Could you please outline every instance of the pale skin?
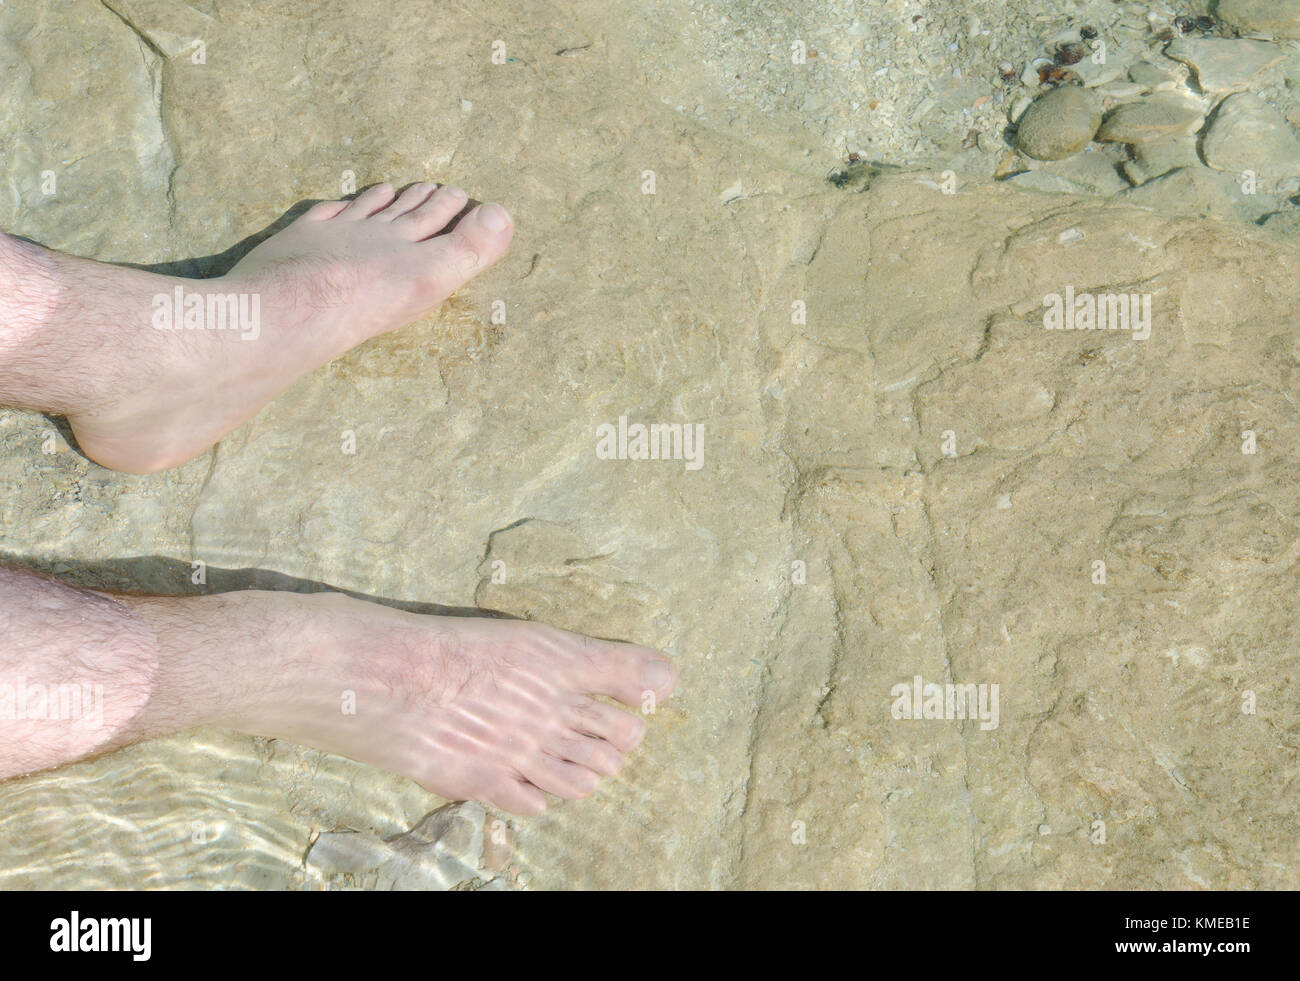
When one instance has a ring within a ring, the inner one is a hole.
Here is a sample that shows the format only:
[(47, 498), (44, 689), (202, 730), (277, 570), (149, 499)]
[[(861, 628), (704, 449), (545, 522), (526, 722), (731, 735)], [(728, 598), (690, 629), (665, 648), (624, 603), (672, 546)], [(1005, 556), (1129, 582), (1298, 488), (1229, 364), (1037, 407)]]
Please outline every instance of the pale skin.
[[(603, 701), (603, 696), (637, 708), (662, 702), (677, 684), (673, 662), (650, 648), (598, 640), (524, 621), (414, 615), (332, 593), (305, 595), (254, 590), (195, 598), (118, 596), (78, 589), (20, 569), (0, 567), (0, 779), (44, 769), (193, 726), (217, 725), (306, 744), (402, 774), (449, 800), (477, 799), (521, 816), (543, 812), (549, 795), (569, 799), (590, 795), (602, 777), (615, 775), (646, 732), (644, 718)], [(399, 194), (385, 183), (346, 201), (324, 202), (257, 247), (219, 280), (185, 280), (58, 254), (0, 233), (0, 404), (66, 416), (85, 455), (107, 467), (148, 474), (187, 462), (249, 419), (301, 376), (369, 338), (419, 319), (503, 255), (514, 231), (509, 215), (496, 204), (479, 205), (458, 219), (468, 199), (460, 189), (417, 183)], [(151, 326), (152, 298), (176, 287), (261, 295), (261, 337), (250, 343), (233, 331), (160, 331)], [(101, 725), (6, 711), (5, 695), (20, 686), (103, 688)]]

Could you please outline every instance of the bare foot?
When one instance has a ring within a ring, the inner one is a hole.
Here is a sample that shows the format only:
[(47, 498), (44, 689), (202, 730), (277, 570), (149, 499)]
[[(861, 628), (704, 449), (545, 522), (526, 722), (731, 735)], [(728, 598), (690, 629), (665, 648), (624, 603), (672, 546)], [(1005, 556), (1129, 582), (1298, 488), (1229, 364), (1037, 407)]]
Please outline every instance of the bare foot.
[[(416, 183), (399, 196), (388, 183), (370, 188), (353, 200), (321, 203), (259, 246), (223, 277), (207, 280), (181, 279), (54, 254), (0, 235), (0, 281), (9, 276), (30, 294), (21, 302), (0, 300), (0, 320), (8, 333), (0, 342), (0, 401), (65, 414), (85, 454), (105, 466), (133, 473), (150, 473), (187, 462), (250, 418), (298, 378), (367, 339), (419, 319), (441, 304), (450, 294), (500, 258), (513, 236), (510, 218), (498, 204), (481, 204), (445, 231), (468, 200), (463, 190)], [(257, 297), (258, 330), (156, 328), (156, 296), (172, 297), (179, 286), (185, 295)], [(65, 381), (45, 385), (47, 392), (24, 392), (21, 367), (42, 358), (54, 359), (52, 373)]]
[[(333, 594), (302, 595), (249, 591), (187, 600), (131, 600), (160, 638), (159, 706), (152, 710), (159, 732), (202, 721), (313, 746), (410, 777), (434, 793), (453, 800), (478, 799), (517, 814), (537, 814), (547, 807), (543, 792), (567, 799), (589, 796), (602, 776), (617, 774), (646, 731), (643, 719), (592, 697), (605, 695), (641, 710), (667, 697), (677, 682), (673, 663), (654, 650), (623, 643), (600, 641), (533, 622), (415, 615)], [(223, 652), (220, 665), (210, 665), (213, 649)]]

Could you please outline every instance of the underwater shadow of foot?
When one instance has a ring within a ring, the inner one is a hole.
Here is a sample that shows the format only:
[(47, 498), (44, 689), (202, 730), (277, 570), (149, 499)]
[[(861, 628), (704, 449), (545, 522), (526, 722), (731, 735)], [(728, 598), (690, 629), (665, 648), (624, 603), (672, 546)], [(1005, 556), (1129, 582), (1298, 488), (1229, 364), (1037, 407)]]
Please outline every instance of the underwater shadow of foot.
[[(194, 258), (147, 264), (123, 262), (115, 264), (164, 275), (203, 279), (223, 276), (256, 247), (291, 224), (314, 206), (327, 200), (340, 200), (351, 201), (375, 184), (359, 188), (355, 193), (335, 199), (305, 199), (293, 205), (272, 223), (242, 239), (222, 252)], [(465, 214), (480, 202), (470, 197), (465, 206), (446, 227), (451, 228)], [(408, 184), (395, 190), (398, 196), (412, 185)]]
[(336, 592), (358, 599), (417, 614), (518, 620), (522, 618), (492, 609), (473, 607), (455, 607), (416, 601), (394, 599), (343, 588), (274, 571), (254, 568), (228, 569), (208, 565), (203, 570), (205, 582), (199, 585), (192, 582), (194, 570), (192, 565), (177, 559), (159, 556), (134, 556), (91, 561), (59, 558), (37, 559), (0, 551), (0, 563), (48, 575), (64, 583), (83, 588), (135, 595), (194, 597), (253, 589), (301, 593)]

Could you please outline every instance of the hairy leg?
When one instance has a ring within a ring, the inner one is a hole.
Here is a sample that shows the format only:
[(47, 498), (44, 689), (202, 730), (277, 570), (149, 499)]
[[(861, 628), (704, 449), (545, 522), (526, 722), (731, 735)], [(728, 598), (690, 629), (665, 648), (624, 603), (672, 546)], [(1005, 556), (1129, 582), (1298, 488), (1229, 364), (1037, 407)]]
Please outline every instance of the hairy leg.
[(159, 657), (153, 634), (131, 609), (112, 597), (72, 587), (32, 573), (0, 566), (0, 778), (47, 768), (100, 751), (134, 727), (158, 683)]
[[(0, 608), (10, 611), (0, 625), (0, 777), (12, 776), (181, 729), (210, 724), (301, 742), (411, 777), (435, 793), (451, 799), (479, 799), (516, 813), (537, 813), (546, 807), (543, 791), (568, 799), (589, 795), (603, 776), (615, 775), (644, 732), (644, 721), (595, 697), (607, 696), (641, 707), (667, 697), (677, 682), (673, 664), (657, 652), (633, 645), (600, 641), (530, 622), (413, 615), (337, 595), (249, 591), (194, 598), (109, 597), (15, 570), (0, 571)], [(106, 724), (87, 735), (67, 718), (20, 719), (3, 695), (19, 685), (101, 684)]]

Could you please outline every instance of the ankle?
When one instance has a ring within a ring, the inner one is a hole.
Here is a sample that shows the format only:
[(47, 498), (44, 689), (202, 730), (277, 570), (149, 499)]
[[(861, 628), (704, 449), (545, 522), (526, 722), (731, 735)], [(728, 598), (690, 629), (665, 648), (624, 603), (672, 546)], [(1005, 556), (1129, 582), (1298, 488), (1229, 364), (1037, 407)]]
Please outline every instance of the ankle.
[(0, 232), (0, 404), (65, 416), (98, 412), (116, 399), (145, 354), (134, 335), (147, 322), (142, 289), (153, 280), (167, 281), (146, 272), (63, 255)]
[(152, 630), (158, 649), (159, 671), (151, 701), (138, 726), (137, 739), (201, 725), (215, 725), (253, 732), (259, 727), (249, 722), (273, 713), (274, 706), (293, 696), (295, 688), (311, 677), (315, 652), (325, 642), (310, 597), (284, 592), (249, 590), (194, 598), (130, 597), (122, 598)]

